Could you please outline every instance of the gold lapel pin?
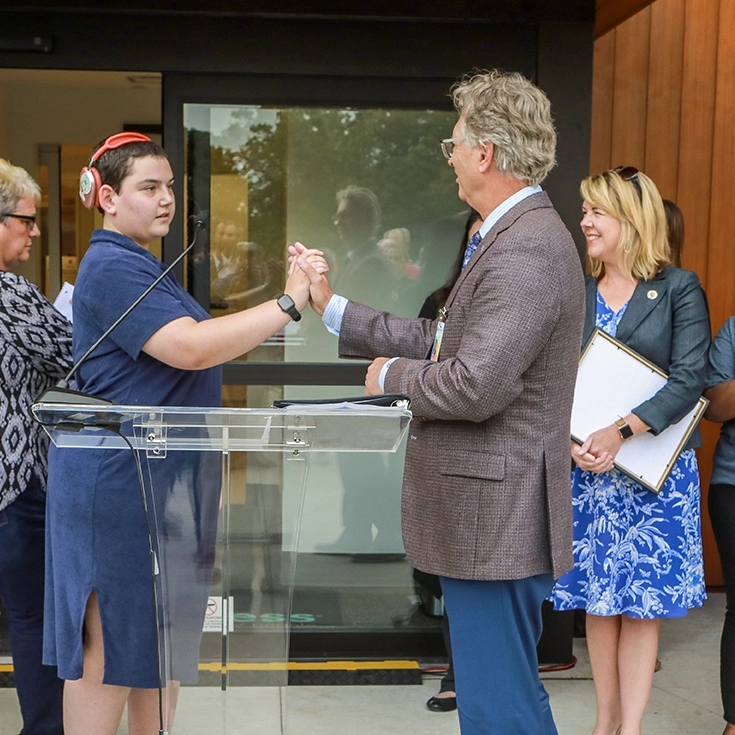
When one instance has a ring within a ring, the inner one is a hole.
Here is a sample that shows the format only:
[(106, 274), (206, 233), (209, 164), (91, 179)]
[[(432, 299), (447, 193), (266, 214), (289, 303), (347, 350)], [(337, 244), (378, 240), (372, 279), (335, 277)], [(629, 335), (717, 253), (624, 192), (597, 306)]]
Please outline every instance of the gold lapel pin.
[(658, 292), (657, 291), (652, 289), (647, 292), (647, 298), (651, 300), (655, 300), (658, 296)]

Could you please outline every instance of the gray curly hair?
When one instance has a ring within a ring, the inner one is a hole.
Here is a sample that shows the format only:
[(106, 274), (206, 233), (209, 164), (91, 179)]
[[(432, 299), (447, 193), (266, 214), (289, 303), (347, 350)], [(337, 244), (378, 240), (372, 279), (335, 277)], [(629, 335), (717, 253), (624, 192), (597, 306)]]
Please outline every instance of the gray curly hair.
[[(0, 215), (6, 215), (14, 212), (21, 199), (32, 199), (37, 205), (41, 198), (41, 191), (38, 185), (25, 169), (13, 165), (5, 159), (0, 158)], [(2, 217), (3, 221), (7, 222), (6, 217)]]
[(489, 142), (493, 144), (495, 161), (498, 171), (533, 185), (540, 184), (556, 164), (555, 153), (557, 137), (552, 118), (550, 101), (543, 91), (519, 74), (494, 70), (480, 72), (461, 80), (452, 89), (453, 102), (464, 123), (463, 136), (470, 147)]

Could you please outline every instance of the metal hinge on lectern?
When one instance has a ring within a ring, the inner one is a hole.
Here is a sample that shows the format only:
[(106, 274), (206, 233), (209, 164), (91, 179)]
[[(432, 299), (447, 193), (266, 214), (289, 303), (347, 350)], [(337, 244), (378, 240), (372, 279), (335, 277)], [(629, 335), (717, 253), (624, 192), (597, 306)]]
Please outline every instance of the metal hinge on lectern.
[(163, 413), (150, 412), (142, 426), (145, 439), (146, 454), (147, 458), (166, 458), (167, 452), (166, 437), (167, 439), (167, 428), (163, 422)]
[(298, 457), (302, 449), (306, 449), (308, 445), (302, 436), (302, 432), (306, 434), (306, 427), (302, 427), (302, 418), (300, 415), (296, 415), (291, 418), (292, 425), (288, 427), (287, 431), (292, 431), (292, 438), (285, 441), (286, 446), (292, 448), (293, 456)]

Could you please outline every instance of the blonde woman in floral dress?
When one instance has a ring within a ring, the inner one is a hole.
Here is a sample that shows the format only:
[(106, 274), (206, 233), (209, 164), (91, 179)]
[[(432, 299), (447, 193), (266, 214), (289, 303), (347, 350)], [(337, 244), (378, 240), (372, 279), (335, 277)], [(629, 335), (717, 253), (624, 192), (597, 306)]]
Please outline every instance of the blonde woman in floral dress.
[(587, 240), (590, 271), (586, 285), (585, 344), (596, 326), (621, 341), (669, 374), (669, 381), (660, 391), (615, 423), (593, 432), (581, 446), (572, 443), (573, 524), (575, 568), (559, 580), (551, 596), (557, 610), (586, 609), (588, 644), (596, 690), (597, 718), (593, 735), (639, 735), (652, 684), (661, 618), (685, 616), (689, 608), (701, 606), (705, 596), (699, 509), (700, 495), (699, 476), (694, 447), (701, 443), (698, 431), (692, 436), (658, 496), (613, 467), (613, 461), (622, 444), (647, 431), (656, 435), (682, 418), (695, 404), (704, 388), (710, 335), (709, 318), (704, 295), (696, 274), (671, 266), (663, 202), (653, 181), (633, 167), (623, 167), (582, 181), (583, 215), (581, 226)]

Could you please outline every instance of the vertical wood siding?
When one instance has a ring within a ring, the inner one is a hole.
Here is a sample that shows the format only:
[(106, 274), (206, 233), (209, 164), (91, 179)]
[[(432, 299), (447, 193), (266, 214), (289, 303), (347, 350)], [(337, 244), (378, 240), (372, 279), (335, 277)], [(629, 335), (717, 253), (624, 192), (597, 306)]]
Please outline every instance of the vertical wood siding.
[[(657, 184), (663, 197), (673, 199), (683, 210), (686, 231), (682, 266), (697, 273), (707, 293), (714, 334), (735, 311), (735, 79), (735, 0), (657, 0), (595, 42), (593, 90), (591, 174), (620, 165), (633, 165), (648, 173)], [(723, 585), (722, 573), (706, 509), (712, 455), (719, 433), (719, 425), (702, 421), (704, 444), (698, 452), (702, 484), (703, 528), (706, 579), (709, 585)]]

